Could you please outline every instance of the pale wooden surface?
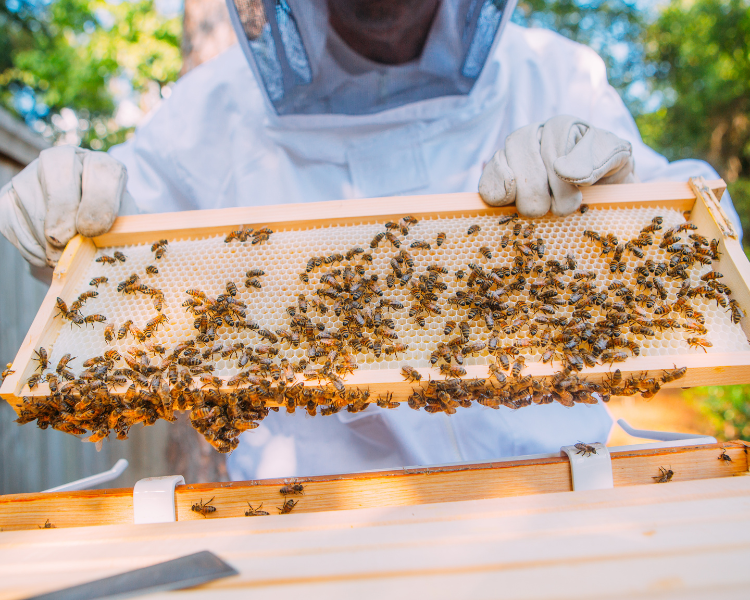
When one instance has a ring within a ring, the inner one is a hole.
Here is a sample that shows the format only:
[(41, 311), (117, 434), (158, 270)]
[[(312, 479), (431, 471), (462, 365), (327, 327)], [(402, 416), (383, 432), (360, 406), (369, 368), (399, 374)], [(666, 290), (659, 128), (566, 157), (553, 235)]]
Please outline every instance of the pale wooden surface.
[(68, 304), (74, 300), (73, 293), (78, 282), (88, 268), (96, 253), (96, 248), (89, 238), (77, 234), (68, 244), (54, 271), (52, 283), (42, 304), (14, 360), (15, 372), (6, 378), (2, 386), (2, 396), (12, 404), (17, 402), (26, 381), (36, 369), (38, 363), (33, 359), (34, 351), (41, 346), (46, 347), (52, 344), (65, 323), (62, 319), (57, 318), (56, 300), (59, 296)]
[[(294, 512), (316, 512), (390, 506), (399, 506), (562, 492), (572, 490), (568, 457), (527, 459), (512, 459), (487, 463), (301, 478), (294, 480), (304, 485), (304, 494), (294, 498), (300, 501)], [(132, 489), (120, 489), (47, 494), (20, 494), (0, 497), (0, 529), (35, 529), (48, 519), (59, 528), (132, 523)], [(749, 471), (745, 444), (738, 442), (720, 444), (611, 452), (615, 487), (652, 484), (661, 467), (672, 468), (675, 482), (712, 478), (730, 477)], [(212, 505), (218, 509), (205, 520), (215, 520), (243, 516), (248, 502), (256, 507), (262, 502), (266, 511), (276, 514), (284, 499), (279, 490), (289, 480), (270, 479), (254, 481), (179, 485), (175, 493), (177, 521), (205, 519), (190, 508), (195, 503), (213, 498)], [(723, 448), (732, 459), (729, 463), (718, 460)]]
[(522, 599), (728, 599), (747, 598), (750, 587), (750, 477), (731, 478), (535, 496), (319, 513), (146, 525), (130, 525), (2, 533), (0, 537), (0, 600), (11, 600), (142, 567), (201, 550), (211, 550), (237, 569), (241, 574), (189, 590), (144, 596), (152, 600), (206, 600), (303, 598), (307, 600), (427, 598), (432, 599), (485, 598)]

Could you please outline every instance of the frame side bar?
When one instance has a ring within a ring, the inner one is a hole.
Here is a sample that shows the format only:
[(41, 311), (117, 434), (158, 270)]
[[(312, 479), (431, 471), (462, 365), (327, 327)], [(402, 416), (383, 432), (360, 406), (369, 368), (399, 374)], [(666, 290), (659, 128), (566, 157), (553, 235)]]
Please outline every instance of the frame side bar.
[(7, 377), (0, 388), (0, 395), (16, 408), (26, 381), (36, 369), (33, 352), (40, 346), (45, 346), (54, 341), (63, 325), (61, 319), (55, 319), (57, 296), (69, 303), (69, 297), (78, 282), (81, 272), (88, 268), (96, 252), (96, 247), (90, 239), (77, 234), (68, 244), (55, 269), (52, 283), (38, 312), (13, 361), (14, 373)]

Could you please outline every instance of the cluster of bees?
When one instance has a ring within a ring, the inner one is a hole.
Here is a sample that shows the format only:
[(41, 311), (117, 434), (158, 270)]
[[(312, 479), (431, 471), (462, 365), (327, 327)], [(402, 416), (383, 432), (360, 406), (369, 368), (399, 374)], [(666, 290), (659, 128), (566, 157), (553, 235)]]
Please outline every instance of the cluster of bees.
[(256, 231), (252, 228), (244, 228), (244, 227), (239, 230), (233, 231), (230, 235), (225, 238), (225, 243), (229, 243), (234, 240), (241, 242), (250, 241), (254, 245), (267, 241), (274, 232), (269, 228), (263, 228)]
[[(388, 224), (370, 241), (369, 250), (356, 246), (344, 253), (311, 257), (299, 279), (315, 288), (286, 308), (288, 328), (270, 331), (252, 319), (231, 280), (217, 297), (195, 287), (187, 290), (183, 308), (193, 315), (195, 334), (169, 349), (148, 341), (167, 320), (161, 312), (141, 330), (129, 320), (118, 329), (109, 323), (103, 332), (107, 343), (131, 335), (137, 344), (121, 356), (115, 349), (87, 360), (78, 377), (67, 369), (68, 355), (49, 374), (45, 350), (37, 350), (40, 372), (29, 379), (30, 388), (46, 379), (51, 389), (47, 398), (25, 398), (18, 420), (77, 434), (91, 431), (90, 441), (100, 441), (112, 431), (122, 440), (135, 423), (153, 424), (158, 418), (174, 421), (174, 410), (189, 410), (192, 424), (218, 451), (229, 452), (238, 445), (238, 436), (281, 407), (291, 414), (299, 407), (312, 416), (361, 411), (373, 403), (385, 409), (399, 406), (390, 393), (372, 397), (369, 390), (345, 386), (345, 377), (358, 369), (358, 355), (398, 356), (409, 348), (400, 339), (393, 314), (406, 312), (416, 327), (425, 327), (426, 319), (457, 308), (466, 318), (444, 321), (444, 341), (436, 342), (429, 361), (445, 378), (423, 382), (419, 371), (406, 364), (402, 376), (414, 385), (407, 404), (413, 409), (452, 414), (475, 403), (496, 409), (558, 402), (566, 406), (609, 400), (611, 395), (655, 395), (663, 385), (685, 375), (685, 367), (663, 372), (660, 376), (636, 375), (624, 378), (618, 368), (598, 382), (580, 375), (585, 367), (622, 362), (640, 354), (640, 339), (654, 338), (665, 330), (685, 332), (689, 346), (707, 348), (705, 318), (691, 302), (698, 297), (718, 302), (738, 322), (744, 314), (717, 272), (709, 270), (694, 287), (689, 272), (694, 264), (708, 265), (719, 256), (718, 243), (699, 236), (690, 222), (662, 232), (663, 218), (656, 217), (633, 239), (620, 241), (615, 235), (586, 230), (582, 243), (597, 245), (615, 277), (630, 267), (626, 259), (644, 260), (646, 248), (657, 248), (662, 260), (646, 259), (632, 267), (636, 286), (617, 280), (598, 285), (596, 272), (578, 269), (576, 257), (547, 258), (545, 240), (535, 234), (536, 225), (513, 214), (501, 217), (500, 249), (511, 248), (511, 263), (492, 265), (493, 248), (481, 247), (476, 260), (452, 274), (436, 262), (419, 271), (414, 256), (445, 244), (447, 234), (438, 232), (435, 240), (405, 241), (417, 219), (409, 216)], [(107, 320), (100, 315), (82, 316), (82, 304), (98, 292), (86, 291), (69, 308), (59, 299), (59, 315), (77, 325)], [(116, 287), (123, 294), (143, 293), (162, 303), (164, 294), (132, 275)], [(531, 356), (562, 365), (552, 376), (539, 379), (522, 373)], [(464, 360), (479, 354), (490, 357), (487, 378), (467, 379)], [(265, 242), (273, 231), (241, 229), (226, 237), (225, 242)], [(373, 253), (383, 245), (392, 253), (386, 278), (380, 278), (372, 270)], [(213, 375), (215, 359), (235, 360), (240, 373), (226, 379)], [(262, 287), (262, 269), (248, 269), (244, 286), (250, 291)], [(220, 341), (219, 327), (242, 332), (242, 341)], [(305, 356), (295, 361), (278, 354), (284, 348), (303, 348)], [(388, 297), (394, 287), (406, 290), (409, 300), (405, 303)], [(666, 280), (682, 282), (676, 297), (669, 297)], [(314, 316), (335, 315), (340, 326), (327, 326)], [(159, 259), (167, 251), (166, 239), (151, 246)], [(449, 296), (447, 280), (453, 276), (459, 288)], [(108, 284), (105, 276), (91, 280), (91, 287)], [(471, 225), (465, 235), (477, 235), (481, 226)]]

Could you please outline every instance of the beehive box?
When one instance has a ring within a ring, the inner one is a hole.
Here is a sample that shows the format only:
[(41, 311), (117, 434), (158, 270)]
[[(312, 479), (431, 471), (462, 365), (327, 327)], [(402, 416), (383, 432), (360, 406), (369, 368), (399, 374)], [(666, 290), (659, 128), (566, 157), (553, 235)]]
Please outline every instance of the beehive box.
[[(591, 350), (579, 377), (597, 383), (613, 381), (612, 371), (669, 387), (750, 382), (750, 346), (744, 309), (750, 306), (749, 264), (710, 187), (704, 182), (640, 184), (594, 187), (583, 191), (588, 210), (564, 218), (510, 219), (516, 209), (487, 207), (475, 193), (217, 210), (119, 218), (110, 232), (92, 240), (77, 237), (69, 244), (55, 272), (53, 283), (0, 391), (22, 416), (24, 400), (53, 395), (44, 379), (31, 390), (27, 382), (39, 368), (36, 352), (45, 347), (53, 379), (61, 357), (73, 357), (59, 373), (77, 377), (86, 372), (83, 362), (113, 350), (118, 351), (109, 371), (142, 369), (145, 378), (106, 383), (111, 396), (126, 395), (130, 384), (148, 393), (168, 395), (168, 367), (182, 359), (180, 373), (191, 368), (192, 387), (225, 398), (265, 381), (261, 407), (296, 406), (277, 392), (279, 388), (308, 389), (301, 405), (312, 414), (362, 409), (371, 401), (388, 407), (412, 397), (412, 407), (454, 411), (457, 404), (425, 405), (424, 390), (455, 392), (443, 381), (471, 381), (473, 398), (496, 409), (477, 389), (494, 390), (526, 377), (528, 402), (511, 404), (514, 409), (539, 399), (545, 382), (582, 370), (570, 361), (578, 349), (564, 347), (577, 322), (601, 323), (621, 299), (616, 293), (620, 285), (642, 297), (627, 310), (654, 332), (632, 329), (633, 322), (606, 325), (615, 331), (611, 347)], [(658, 246), (665, 232), (686, 223), (686, 218), (698, 228), (678, 234), (691, 245), (690, 234), (717, 241), (715, 259), (691, 265), (686, 271), (690, 285), (708, 291), (684, 300), (697, 314), (663, 310), (677, 301), (685, 280), (651, 272), (640, 286), (636, 266), (667, 261), (675, 255)], [(610, 269), (614, 251), (603, 255), (601, 243), (586, 237), (585, 231), (616, 235), (620, 246), (636, 238), (657, 219), (661, 224), (651, 232), (654, 243), (622, 256), (624, 272)], [(223, 297), (241, 310), (229, 311), (230, 320), (196, 330), (196, 319)], [(102, 315), (77, 325), (59, 314), (58, 297), (68, 306), (88, 290), (98, 292), (81, 306), (79, 317)], [(570, 304), (586, 272), (597, 274), (586, 295), (605, 294), (609, 303)], [(501, 279), (487, 282), (483, 290), (492, 293), (507, 287), (490, 310), (468, 297), (494, 271)], [(274, 231), (265, 241), (226, 239), (241, 226)], [(551, 276), (557, 280), (557, 305), (548, 305), (542, 280)], [(172, 351), (199, 335), (197, 359)], [(134, 273), (147, 292), (122, 293), (123, 283)], [(708, 287), (712, 270), (724, 275), (715, 281), (729, 288), (718, 295)], [(151, 244), (167, 239), (165, 256), (157, 260)], [(347, 271), (355, 286), (369, 280), (359, 297), (345, 281)], [(684, 377), (671, 381), (663, 372), (687, 367)], [(162, 314), (165, 322), (150, 332), (146, 323)], [(100, 259), (118, 252), (126, 259), (109, 264)], [(116, 333), (130, 320), (134, 326), (119, 340)], [(174, 408), (193, 408), (203, 400), (187, 400)], [(115, 339), (105, 340), (106, 325), (114, 325)], [(312, 257), (332, 258), (331, 263), (310, 264)], [(404, 366), (414, 369), (413, 381), (405, 381)], [(237, 285), (236, 296), (227, 295), (227, 282)], [(261, 277), (245, 277), (252, 268), (265, 272)], [(300, 335), (299, 344), (282, 337), (287, 333)], [(254, 348), (248, 361), (239, 360), (246, 348)], [(107, 277), (107, 283), (91, 286), (97, 277)], [(384, 227), (400, 221), (407, 229)], [(303, 364), (294, 375), (286, 368)], [(134, 339), (145, 329), (149, 339)], [(658, 275), (664, 298), (654, 284)], [(582, 400), (554, 397), (563, 403)], [(723, 182), (711, 182), (719, 193)], [(197, 373), (208, 364), (213, 371)], [(407, 214), (417, 223), (403, 222)], [(152, 351), (159, 344), (166, 352)]]

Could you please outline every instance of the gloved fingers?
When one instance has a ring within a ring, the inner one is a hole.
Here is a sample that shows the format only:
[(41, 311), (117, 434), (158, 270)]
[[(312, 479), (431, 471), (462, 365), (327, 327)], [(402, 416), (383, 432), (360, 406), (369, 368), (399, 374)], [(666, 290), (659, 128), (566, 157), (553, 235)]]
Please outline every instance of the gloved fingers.
[(479, 193), (485, 203), (494, 206), (504, 206), (515, 201), (516, 195), (516, 183), (514, 174), (507, 162), (505, 151), (501, 148), (484, 167), (479, 183)]
[(543, 125), (541, 140), (541, 155), (545, 168), (552, 197), (551, 209), (552, 213), (558, 216), (565, 216), (572, 213), (579, 208), (582, 201), (582, 193), (577, 186), (560, 178), (555, 171), (554, 166), (556, 160), (565, 155), (574, 148), (576, 143), (587, 129), (588, 125), (568, 115), (560, 115), (549, 120)]
[(47, 242), (45, 247), (46, 259), (46, 264), (54, 268), (57, 264), (65, 249), (64, 247), (57, 247)]
[(516, 185), (516, 205), (520, 214), (527, 217), (539, 217), (545, 215), (549, 210), (552, 202), (546, 169), (540, 153), (541, 124), (532, 124), (517, 130), (509, 135), (505, 143), (505, 154), (510, 168), (515, 175)]
[(579, 186), (588, 185), (593, 185), (603, 177), (610, 176), (622, 169), (628, 169), (632, 167), (632, 148), (631, 144), (612, 133), (595, 127), (590, 127), (567, 154), (557, 159), (554, 163), (554, 170), (560, 179)]
[[(35, 234), (33, 225), (28, 222), (26, 212), (22, 208), (21, 200), (11, 181), (0, 190), (0, 233), (17, 248), (25, 260), (37, 267), (43, 267), (47, 265), (45, 258), (44, 238), (40, 241)], [(41, 223), (43, 228), (43, 210)]]
[(610, 175), (600, 178), (596, 185), (622, 184), (627, 183), (638, 183), (640, 181), (635, 172), (635, 162), (633, 157), (631, 155), (629, 163)]
[(41, 151), (39, 159), (39, 178), (46, 201), (47, 209), (45, 223), (45, 236), (49, 245), (62, 249), (76, 233), (76, 218), (81, 197), (81, 179), (83, 168), (82, 156), (74, 147), (62, 146)]
[(83, 168), (81, 184), (81, 197), (75, 221), (75, 226), (78, 232), (87, 237), (93, 237), (107, 232), (111, 227), (118, 214), (121, 200), (127, 180), (127, 172), (124, 165), (104, 152), (88, 152), (83, 159)]

